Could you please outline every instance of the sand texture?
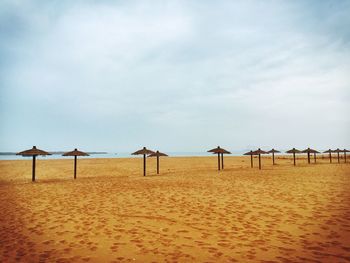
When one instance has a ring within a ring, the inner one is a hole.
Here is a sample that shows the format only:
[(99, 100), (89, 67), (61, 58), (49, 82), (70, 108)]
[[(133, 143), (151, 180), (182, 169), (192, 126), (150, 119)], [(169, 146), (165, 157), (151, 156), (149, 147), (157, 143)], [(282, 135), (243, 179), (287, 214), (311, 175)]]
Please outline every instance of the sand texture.
[(329, 164), (328, 159), (318, 160), (316, 164), (307, 164), (305, 158), (297, 160), (297, 166), (293, 167), (291, 158), (276, 158), (278, 165), (272, 166), (270, 157), (263, 157), (263, 169), (250, 168), (250, 157), (225, 157), (225, 171), (217, 172), (217, 158), (213, 157), (161, 158), (160, 175), (155, 174), (155, 159), (148, 159), (147, 177), (142, 176), (142, 158), (118, 159), (79, 159), (77, 180), (73, 180), (73, 160), (69, 158), (62, 160), (46, 160), (40, 157), (37, 162), (37, 182), (31, 183), (31, 160), (0, 161), (0, 262), (266, 262), (350, 262), (350, 164), (338, 163)]

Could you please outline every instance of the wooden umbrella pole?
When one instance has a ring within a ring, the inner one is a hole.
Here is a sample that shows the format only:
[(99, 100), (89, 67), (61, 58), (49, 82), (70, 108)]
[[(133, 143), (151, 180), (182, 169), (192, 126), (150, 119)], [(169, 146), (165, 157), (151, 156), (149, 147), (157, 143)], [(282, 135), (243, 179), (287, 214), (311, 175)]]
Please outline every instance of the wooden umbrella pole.
[(144, 176), (146, 176), (146, 154), (143, 154), (143, 158), (144, 170)]
[(218, 153), (218, 170), (220, 170), (220, 153)]
[(259, 154), (259, 169), (261, 169), (261, 154)]
[(314, 152), (314, 163), (316, 163), (316, 152)]
[(344, 151), (344, 161), (346, 164), (346, 151)]
[(77, 165), (77, 157), (75, 154), (74, 159), (74, 179), (76, 179)]
[(251, 168), (253, 168), (253, 155), (251, 153), (250, 157), (251, 155)]
[(296, 165), (295, 154), (295, 152), (293, 152), (293, 153), (294, 167)]
[(221, 165), (222, 171), (224, 168), (224, 162), (223, 153), (221, 153)]
[(33, 155), (32, 168), (32, 182), (36, 181), (35, 180), (35, 175), (36, 161), (36, 155)]
[(159, 157), (157, 154), (157, 174), (159, 174)]
[(332, 163), (332, 155), (330, 151), (329, 153), (330, 163)]
[(338, 150), (337, 155), (338, 159), (338, 163), (340, 163), (340, 159), (339, 152)]
[(309, 165), (310, 163), (310, 152), (307, 152), (308, 160)]
[(274, 152), (272, 152), (273, 164), (274, 165), (275, 165)]

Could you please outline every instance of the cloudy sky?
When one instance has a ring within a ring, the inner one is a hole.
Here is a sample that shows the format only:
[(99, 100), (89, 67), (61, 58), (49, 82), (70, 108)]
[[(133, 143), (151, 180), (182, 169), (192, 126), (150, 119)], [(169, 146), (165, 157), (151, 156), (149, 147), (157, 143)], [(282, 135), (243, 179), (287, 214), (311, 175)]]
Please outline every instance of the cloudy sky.
[(286, 149), (292, 147), (325, 149), (337, 147), (350, 147), (350, 1), (190, 1), (27, 1), (1, 0), (0, 8), (0, 151), (19, 151), (35, 145), (44, 150), (64, 150), (78, 147), (84, 150), (103, 150), (117, 152), (132, 151), (144, 146), (165, 151), (202, 151), (220, 144), (231, 151), (262, 147), (272, 147)]

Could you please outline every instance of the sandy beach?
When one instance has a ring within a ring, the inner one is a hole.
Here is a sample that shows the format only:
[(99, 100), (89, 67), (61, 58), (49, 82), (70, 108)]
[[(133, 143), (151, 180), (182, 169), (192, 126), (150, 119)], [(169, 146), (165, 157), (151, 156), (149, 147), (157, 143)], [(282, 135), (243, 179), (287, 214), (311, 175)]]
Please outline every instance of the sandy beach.
[(31, 183), (31, 160), (0, 161), (0, 262), (266, 262), (350, 262), (350, 165), (342, 159), (340, 165), (335, 158), (332, 164), (325, 158), (309, 165), (305, 158), (299, 159), (295, 168), (290, 157), (276, 157), (277, 165), (273, 166), (271, 157), (262, 157), (262, 170), (258, 171), (256, 158), (254, 168), (250, 168), (250, 157), (225, 157), (225, 171), (217, 171), (217, 158), (213, 157), (167, 157), (160, 160), (160, 175), (156, 175), (155, 159), (147, 159), (147, 177), (142, 176), (142, 158), (108, 159), (79, 159), (77, 180), (73, 180), (73, 159), (47, 160), (39, 158), (37, 162), (37, 182)]

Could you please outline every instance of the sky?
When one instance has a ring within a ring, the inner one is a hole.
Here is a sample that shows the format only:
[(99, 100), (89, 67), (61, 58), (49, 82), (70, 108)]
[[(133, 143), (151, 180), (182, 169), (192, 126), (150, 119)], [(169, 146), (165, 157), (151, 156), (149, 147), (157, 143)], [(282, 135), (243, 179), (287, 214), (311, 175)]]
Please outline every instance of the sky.
[(350, 148), (350, 1), (248, 1), (196, 1), (192, 0), (166, 1), (30, 1), (0, 0), (0, 151), (18, 151), (30, 148), (34, 145), (43, 150), (69, 150), (77, 147), (89, 151), (132, 152), (144, 146), (162, 151), (205, 151), (219, 145), (232, 151), (260, 148), (288, 149), (294, 147), (302, 149), (309, 147), (318, 149), (339, 148)]

